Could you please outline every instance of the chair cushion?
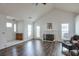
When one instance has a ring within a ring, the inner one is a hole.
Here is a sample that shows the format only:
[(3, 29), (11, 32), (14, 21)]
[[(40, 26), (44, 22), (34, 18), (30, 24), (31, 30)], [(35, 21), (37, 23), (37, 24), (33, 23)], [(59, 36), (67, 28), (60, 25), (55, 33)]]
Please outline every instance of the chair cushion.
[(71, 50), (71, 55), (73, 56), (77, 56), (78, 55), (78, 51), (76, 50)]

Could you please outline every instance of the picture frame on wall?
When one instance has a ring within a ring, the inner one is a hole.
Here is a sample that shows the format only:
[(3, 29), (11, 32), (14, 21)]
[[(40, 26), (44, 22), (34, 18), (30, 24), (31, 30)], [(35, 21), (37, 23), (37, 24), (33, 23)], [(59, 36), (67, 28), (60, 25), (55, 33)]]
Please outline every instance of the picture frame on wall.
[(47, 23), (47, 29), (52, 29), (52, 23)]

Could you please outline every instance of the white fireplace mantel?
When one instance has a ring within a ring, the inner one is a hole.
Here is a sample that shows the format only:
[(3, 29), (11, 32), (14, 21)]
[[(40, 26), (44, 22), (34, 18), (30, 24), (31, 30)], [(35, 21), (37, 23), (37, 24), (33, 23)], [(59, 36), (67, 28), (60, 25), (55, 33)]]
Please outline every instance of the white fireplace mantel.
[(57, 33), (57, 30), (55, 29), (48, 29), (50, 30), (46, 30), (45, 29), (44, 34), (55, 34), (56, 31)]
[(54, 40), (56, 41), (60, 40), (58, 30), (56, 29), (52, 29), (50, 30), (46, 30), (43, 32), (43, 36), (45, 34), (54, 34)]

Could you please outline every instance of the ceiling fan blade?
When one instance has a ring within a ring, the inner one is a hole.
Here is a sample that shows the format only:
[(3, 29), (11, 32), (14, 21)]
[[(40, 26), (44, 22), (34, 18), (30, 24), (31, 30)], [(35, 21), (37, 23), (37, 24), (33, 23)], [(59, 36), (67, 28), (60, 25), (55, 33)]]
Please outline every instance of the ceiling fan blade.
[(41, 3), (44, 5), (46, 5), (46, 3)]
[[(35, 3), (36, 6), (40, 4), (38, 3)], [(46, 5), (46, 3), (41, 3), (41, 4)]]
[(39, 3), (34, 4), (37, 6), (38, 4)]

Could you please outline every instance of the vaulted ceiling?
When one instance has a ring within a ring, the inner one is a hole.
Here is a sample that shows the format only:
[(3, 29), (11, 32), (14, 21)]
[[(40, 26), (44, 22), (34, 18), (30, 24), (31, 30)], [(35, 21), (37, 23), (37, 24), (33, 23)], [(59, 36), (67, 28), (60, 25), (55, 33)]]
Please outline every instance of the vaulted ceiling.
[(61, 3), (59, 4), (55, 4), (55, 7), (62, 10), (70, 12), (77, 13), (78, 15), (79, 11), (79, 3)]
[(36, 4), (30, 3), (31, 4), (25, 3), (27, 4), (21, 3), (23, 4), (0, 4), (0, 14), (4, 14), (8, 16), (10, 16), (21, 19), (26, 19), (34, 21), (35, 20), (39, 17), (47, 12), (53, 8), (53, 4), (48, 4), (44, 6), (43, 4), (38, 4), (36, 7)]
[(45, 5), (39, 3), (37, 6), (35, 3), (8, 3), (10, 4), (6, 3), (2, 4), (1, 2), (0, 7), (0, 14), (1, 14), (13, 17), (18, 19), (22, 19), (29, 20), (33, 21), (37, 19), (48, 12), (56, 8), (59, 9), (64, 10), (69, 12), (78, 13), (79, 13), (79, 4), (75, 4), (77, 3), (73, 4), (69, 3), (71, 4), (65, 3), (66, 4), (62, 3), (48, 3)]

